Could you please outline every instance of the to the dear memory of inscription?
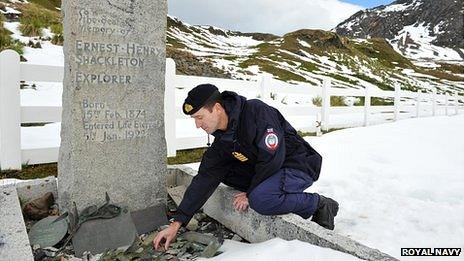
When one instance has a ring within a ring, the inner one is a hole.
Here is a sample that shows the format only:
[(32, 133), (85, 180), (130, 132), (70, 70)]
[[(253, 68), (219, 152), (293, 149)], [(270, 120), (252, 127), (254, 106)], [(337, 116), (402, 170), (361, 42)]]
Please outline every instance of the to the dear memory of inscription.
[[(144, 69), (156, 59), (161, 59), (159, 48), (152, 46), (129, 42), (130, 37), (133, 32), (132, 20), (112, 18), (105, 14), (100, 14), (86, 8), (82, 8), (78, 11), (79, 27), (79, 34), (92, 37), (77, 37), (73, 45), (75, 55), (74, 61), (77, 65), (72, 80), (75, 91), (79, 91), (84, 88), (97, 88), (101, 87), (122, 88), (130, 88), (135, 89), (140, 88), (138, 82), (143, 79), (137, 79), (139, 72)], [(132, 105), (131, 109), (120, 109), (117, 103), (90, 95), (93, 97), (83, 97), (80, 101), (80, 108), (82, 112), (82, 124), (85, 142), (110, 142), (120, 140), (127, 140), (146, 137), (150, 135), (150, 129), (160, 127), (161, 122), (152, 115), (142, 106)], [(96, 37), (99, 41), (88, 40)]]

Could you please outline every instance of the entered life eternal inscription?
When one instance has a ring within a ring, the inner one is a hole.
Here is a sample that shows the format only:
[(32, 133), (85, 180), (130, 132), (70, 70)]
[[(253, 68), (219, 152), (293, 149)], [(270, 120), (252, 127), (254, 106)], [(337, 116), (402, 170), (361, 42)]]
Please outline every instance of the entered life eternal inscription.
[(63, 105), (60, 155), (58, 167), (59, 193), (59, 201), (61, 209), (69, 209), (74, 200), (80, 210), (90, 205), (101, 204), (106, 191), (114, 203), (124, 204), (132, 210), (142, 209), (166, 202), (166, 149), (164, 131), (165, 34), (166, 30), (167, 0), (107, 0), (103, 1), (83, 0), (62, 0), (62, 9), (64, 20), (64, 33), (65, 75), (63, 85)]

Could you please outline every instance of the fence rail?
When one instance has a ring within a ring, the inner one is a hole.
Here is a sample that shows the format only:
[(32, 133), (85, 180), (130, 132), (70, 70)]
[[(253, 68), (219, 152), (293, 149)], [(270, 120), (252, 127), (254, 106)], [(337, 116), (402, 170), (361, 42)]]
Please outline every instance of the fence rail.
[[(464, 109), (464, 98), (456, 93), (454, 96), (439, 94), (434, 90), (430, 93), (403, 91), (397, 85), (394, 91), (371, 90), (371, 88), (359, 89), (348, 89), (332, 88), (329, 78), (325, 79), (321, 87), (312, 86), (306, 84), (294, 85), (272, 79), (271, 75), (265, 74), (257, 81), (235, 80), (194, 76), (176, 75), (175, 62), (171, 59), (166, 59), (165, 116), (165, 133), (168, 156), (174, 156), (177, 150), (204, 147), (207, 142), (207, 136), (178, 136), (176, 133), (178, 122), (189, 118), (182, 113), (175, 100), (183, 100), (184, 97), (176, 97), (176, 89), (184, 89), (188, 90), (201, 83), (211, 83), (217, 85), (220, 90), (231, 90), (249, 97), (258, 97), (266, 101), (273, 102), (287, 119), (302, 117), (306, 120), (298, 124), (294, 124), (296, 128), (306, 131), (320, 131), (320, 126), (324, 130), (331, 128), (362, 126), (366, 126), (373, 122), (384, 122), (388, 120), (399, 120), (401, 115), (408, 117), (413, 117), (457, 114)], [(57, 162), (58, 158), (59, 147), (30, 148), (26, 149), (21, 149), (21, 123), (39, 123), (60, 122), (62, 108), (58, 106), (20, 106), (20, 81), (37, 82), (62, 82), (64, 73), (63, 67), (55, 66), (33, 65), (21, 62), (18, 54), (11, 50), (6, 50), (0, 53), (0, 169), (21, 169), (21, 164), (35, 164)], [(321, 108), (311, 105), (286, 105), (282, 103), (278, 104), (271, 97), (276, 94), (319, 96), (322, 100)], [(334, 107), (330, 105), (331, 96), (353, 96), (365, 97), (365, 106), (344, 106)], [(370, 101), (373, 97), (394, 98), (394, 105), (386, 106), (372, 106)], [(362, 115), (362, 122), (341, 122), (331, 121), (330, 118), (344, 117), (348, 114)], [(407, 105), (403, 100), (409, 99)]]

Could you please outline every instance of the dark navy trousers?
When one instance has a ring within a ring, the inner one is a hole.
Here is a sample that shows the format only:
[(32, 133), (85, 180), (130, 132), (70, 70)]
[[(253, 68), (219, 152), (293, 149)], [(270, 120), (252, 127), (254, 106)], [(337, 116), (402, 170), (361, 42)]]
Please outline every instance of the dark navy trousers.
[(283, 168), (273, 175), (258, 185), (248, 196), (249, 204), (250, 208), (263, 215), (278, 215), (292, 213), (296, 214), (306, 219), (312, 216), (316, 210), (320, 195), (313, 193), (302, 192), (314, 182), (310, 175), (299, 170), (287, 168)]

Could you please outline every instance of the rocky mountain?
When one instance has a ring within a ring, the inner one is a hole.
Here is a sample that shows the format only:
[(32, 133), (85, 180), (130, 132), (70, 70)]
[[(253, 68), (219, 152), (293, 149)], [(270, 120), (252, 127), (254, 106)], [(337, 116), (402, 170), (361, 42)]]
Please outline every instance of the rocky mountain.
[[(464, 94), (464, 61), (455, 50), (463, 48), (455, 47), (438, 46), (433, 37), (422, 39), (419, 48), (414, 49), (416, 35), (409, 34), (409, 38), (397, 38), (401, 32), (407, 35), (415, 30), (405, 30), (408, 26), (393, 30), (391, 36), (386, 39), (372, 35), (366, 40), (360, 35), (353, 37), (330, 31), (303, 29), (280, 36), (258, 33), (243, 33), (210, 26), (189, 25), (174, 17), (167, 16), (167, 55), (175, 60), (178, 73), (181, 74), (251, 80), (258, 80), (263, 73), (272, 74), (274, 78), (290, 83), (305, 83), (308, 87), (321, 85), (324, 78), (330, 77), (334, 87), (362, 89), (367, 87), (384, 90), (393, 90), (395, 84), (400, 84), (404, 90), (426, 89), (429, 93), (434, 86), (441, 92), (453, 93), (458, 91)], [(27, 10), (30, 4), (6, 1), (0, 1), (4, 3), (0, 10)], [(429, 0), (403, 1), (390, 5), (390, 9), (411, 8)], [(31, 37), (33, 43), (50, 41), (50, 37)], [(5, 20), (4, 27), (13, 28), (14, 24)], [(35, 8), (41, 5), (39, 0), (29, 0), (36, 3)], [(19, 17), (19, 23), (25, 23), (28, 21)], [(423, 28), (431, 26), (422, 24)], [(378, 7), (383, 10), (389, 7)], [(428, 59), (418, 59), (422, 56)], [(401, 42), (401, 46), (394, 44)], [(23, 55), (27, 58), (27, 52)]]
[[(424, 67), (417, 65), (415, 60), (409, 59), (397, 52), (392, 46), (390, 42), (382, 38), (375, 38), (365, 39), (342, 36), (334, 32), (304, 29), (289, 33), (281, 37), (268, 35), (264, 38), (260, 35), (247, 35), (210, 26), (196, 26), (187, 24), (173, 17), (168, 17), (168, 29), (167, 36), (168, 54), (173, 50), (194, 56), (202, 63), (207, 63), (221, 70), (233, 78), (254, 80), (259, 74), (264, 72), (272, 74), (274, 78), (293, 83), (304, 82), (310, 85), (319, 86), (325, 77), (331, 77), (334, 85), (340, 88), (363, 88), (368, 86), (385, 90), (393, 90), (395, 82), (401, 84), (403, 88), (413, 90), (430, 86), (436, 87), (440, 90), (464, 90), (464, 61), (460, 58), (453, 64), (440, 62), (433, 67)], [(175, 59), (177, 64), (182, 64), (181, 68), (185, 68), (184, 59)], [(447, 52), (452, 52), (452, 48), (442, 48)]]
[[(337, 26), (334, 31), (341, 35), (360, 38), (381, 37), (389, 40), (392, 45), (403, 54), (412, 58), (428, 58), (438, 60), (445, 60), (450, 61), (464, 59), (464, 25), (463, 21), (464, 13), (463, 0), (398, 0), (389, 5), (384, 5), (370, 9), (360, 11), (355, 14)], [(452, 48), (455, 53), (449, 52), (445, 52), (439, 47), (445, 47)], [(426, 56), (419, 54), (422, 51), (430, 51)]]

